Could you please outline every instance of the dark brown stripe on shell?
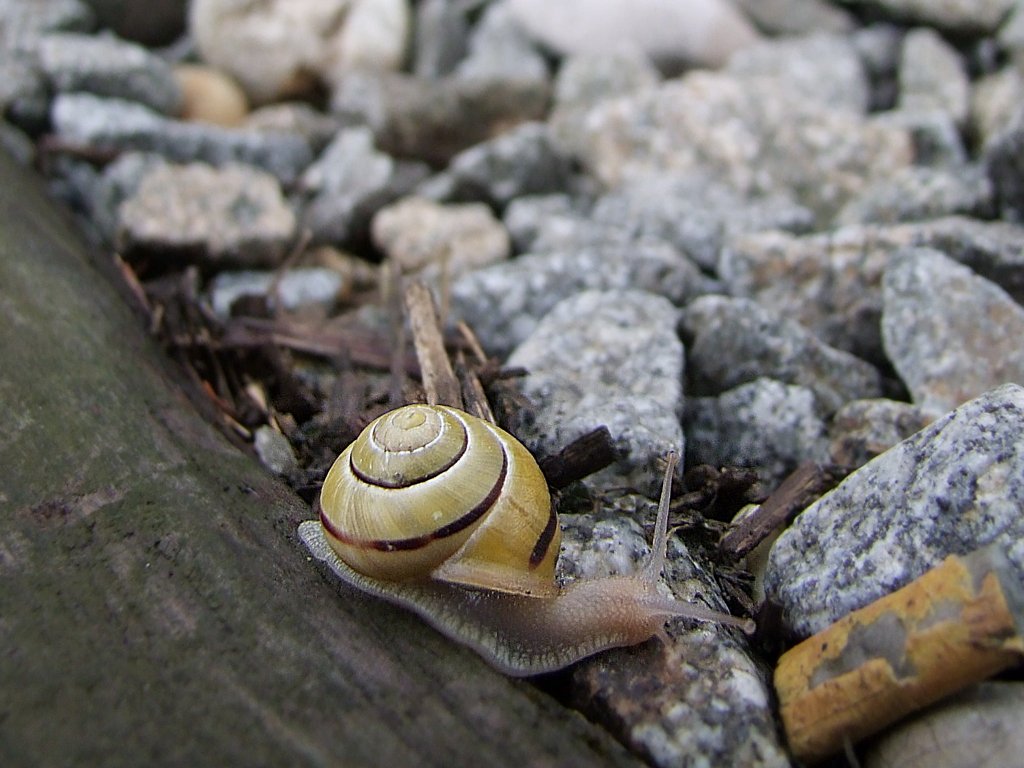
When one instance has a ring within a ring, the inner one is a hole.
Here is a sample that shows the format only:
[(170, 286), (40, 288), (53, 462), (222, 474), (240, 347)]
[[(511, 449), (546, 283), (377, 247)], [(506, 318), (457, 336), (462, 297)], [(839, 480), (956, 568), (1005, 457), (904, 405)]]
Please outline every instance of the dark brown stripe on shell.
[(434, 478), (448, 471), (458, 463), (466, 452), (468, 445), (468, 438), (465, 427), (459, 423), (463, 434), (463, 438), (460, 450), (454, 455), (450, 461), (427, 474), (411, 480), (399, 476), (395, 481), (372, 477), (359, 470), (354, 463), (350, 453), (349, 459), (349, 465), (352, 472), (360, 481), (372, 486), (396, 489), (407, 488)]
[(381, 540), (358, 539), (347, 535), (338, 530), (321, 510), (320, 518), (323, 526), (333, 537), (347, 545), (363, 549), (372, 549), (382, 551), (407, 551), (421, 548), (436, 540), (456, 534), (473, 524), (492, 508), (500, 496), (506, 479), (508, 468), (508, 456), (502, 446), (502, 466), (499, 476), (486, 497), (468, 512), (450, 523), (439, 528), (434, 531), (420, 536), (403, 539)]
[(558, 527), (558, 518), (553, 505), (549, 504), (549, 517), (546, 525), (544, 529), (541, 533), (531, 553), (529, 560), (529, 568), (535, 568), (543, 562), (547, 554)]

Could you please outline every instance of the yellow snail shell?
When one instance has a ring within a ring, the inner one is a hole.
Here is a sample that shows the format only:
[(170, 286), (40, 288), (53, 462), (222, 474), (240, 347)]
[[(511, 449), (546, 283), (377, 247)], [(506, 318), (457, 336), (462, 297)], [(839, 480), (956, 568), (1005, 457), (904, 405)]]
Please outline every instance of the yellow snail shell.
[(660, 595), (658, 590), (667, 541), (668, 504), (675, 454), (670, 454), (650, 557), (636, 574), (578, 581), (559, 591), (553, 576), (561, 533), (543, 475), (529, 452), (506, 431), (454, 408), (412, 404), (380, 416), (339, 456), (325, 480), (320, 499), (320, 522), (302, 522), (298, 533), (310, 551), (342, 580), (370, 594), (412, 610), (445, 635), (472, 648), (496, 668), (510, 675), (532, 675), (559, 669), (607, 648), (637, 644), (657, 635), (664, 637), (664, 624), (670, 617), (683, 616), (753, 629), (753, 622)]
[(497, 426), (444, 406), (411, 405), (380, 416), (339, 456), (326, 477), (321, 494), (321, 520), (331, 546), (348, 565), (365, 576), (392, 581), (430, 578), (469, 586), (530, 595), (555, 594), (554, 570), (562, 536), (544, 477), (532, 456), (521, 444)]

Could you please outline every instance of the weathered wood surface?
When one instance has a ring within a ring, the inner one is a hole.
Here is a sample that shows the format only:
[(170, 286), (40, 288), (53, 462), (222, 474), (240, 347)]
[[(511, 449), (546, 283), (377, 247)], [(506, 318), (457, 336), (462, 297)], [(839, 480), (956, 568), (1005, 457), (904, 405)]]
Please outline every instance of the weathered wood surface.
[(5, 766), (86, 765), (598, 765), (634, 762), (600, 731), (526, 684), (505, 679), (399, 610), (340, 591), (311, 566), (295, 537), (296, 524), (311, 514), (298, 499), (201, 420), (170, 379), (173, 373), (100, 269), (88, 260), (77, 237), (41, 192), (38, 180), (0, 153), (0, 488), (0, 764)]

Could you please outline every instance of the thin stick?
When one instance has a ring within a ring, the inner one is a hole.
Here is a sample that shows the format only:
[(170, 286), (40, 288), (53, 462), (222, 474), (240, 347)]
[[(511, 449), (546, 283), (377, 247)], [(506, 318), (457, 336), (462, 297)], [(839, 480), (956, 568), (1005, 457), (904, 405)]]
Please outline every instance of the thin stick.
[(463, 403), (460, 384), (454, 373), (446, 351), (433, 300), (428, 288), (421, 281), (412, 281), (405, 290), (405, 304), (417, 356), (420, 363), (423, 384), (428, 404), (440, 404), (463, 408)]
[(742, 520), (729, 530), (719, 543), (720, 553), (736, 560), (748, 553), (775, 530), (783, 525), (822, 494), (835, 485), (838, 472), (837, 468), (806, 461), (796, 468), (759, 507), (756, 511)]

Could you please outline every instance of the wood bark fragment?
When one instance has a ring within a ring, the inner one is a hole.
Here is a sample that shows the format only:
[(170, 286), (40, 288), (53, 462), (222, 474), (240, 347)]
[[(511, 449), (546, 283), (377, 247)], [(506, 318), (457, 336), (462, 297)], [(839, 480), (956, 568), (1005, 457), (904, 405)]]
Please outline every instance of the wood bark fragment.
[[(210, 344), (224, 348), (241, 348), (274, 345), (305, 353), (333, 359), (343, 354), (348, 356), (353, 365), (388, 371), (392, 364), (391, 345), (381, 334), (352, 327), (345, 328), (316, 326), (281, 318), (273, 319), (249, 317), (241, 317), (228, 320), (223, 337)], [(419, 375), (418, 365), (413, 355), (401, 355), (399, 359), (406, 374)]]
[(791, 750), (798, 759), (812, 763), (842, 749), (845, 742), (856, 742), (914, 711), (1022, 661), (1024, 657), (1024, 592), (1004, 552), (992, 545), (964, 556), (951, 556), (910, 584), (847, 616), (786, 652), (779, 660), (774, 676), (782, 717)]
[(538, 462), (551, 487), (557, 490), (566, 487), (573, 482), (580, 480), (609, 465), (616, 459), (615, 447), (608, 428), (602, 425), (574, 440), (557, 453), (543, 458)]
[(836, 483), (836, 469), (812, 462), (805, 462), (784, 479), (775, 491), (749, 515), (744, 517), (724, 535), (719, 544), (720, 553), (731, 559), (737, 560), (753, 550), (761, 542)]

